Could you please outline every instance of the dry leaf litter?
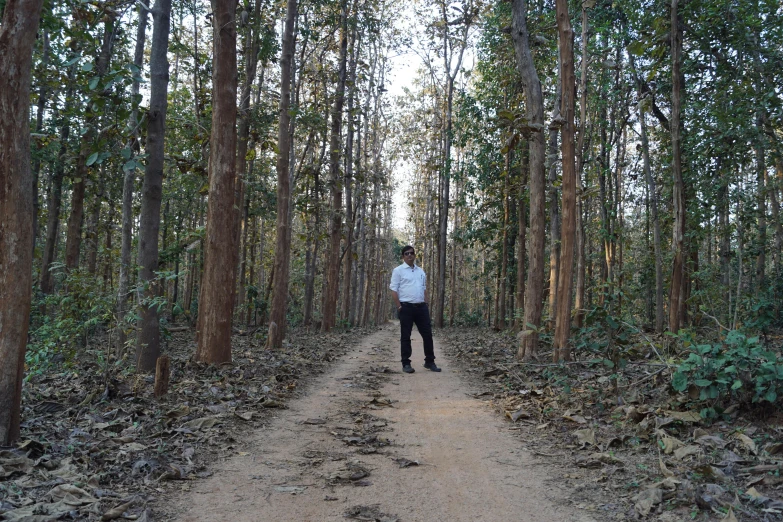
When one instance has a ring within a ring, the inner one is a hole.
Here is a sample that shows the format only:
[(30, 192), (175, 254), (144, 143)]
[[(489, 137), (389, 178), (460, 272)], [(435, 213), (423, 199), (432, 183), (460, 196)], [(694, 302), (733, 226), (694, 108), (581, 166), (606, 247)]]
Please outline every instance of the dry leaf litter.
[[(48, 373), (32, 377), (24, 386), (22, 438), (16, 447), (0, 449), (0, 520), (19, 522), (43, 522), (53, 520), (153, 520), (154, 502), (172, 488), (189, 489), (192, 481), (211, 476), (210, 462), (238, 453), (237, 442), (243, 432), (262, 426), (270, 409), (284, 408), (286, 400), (295, 394), (303, 379), (323, 372), (331, 362), (344, 353), (358, 333), (314, 334), (295, 330), (280, 351), (267, 351), (254, 336), (234, 336), (234, 363), (216, 367), (193, 363), (194, 343), (192, 331), (173, 334), (166, 351), (171, 358), (171, 382), (169, 393), (160, 399), (152, 397), (153, 376), (135, 374), (130, 369), (105, 378), (94, 358), (85, 357)], [(345, 430), (341, 436), (369, 451), (387, 444), (367, 430)], [(361, 481), (359, 465), (350, 469), (348, 480)], [(381, 408), (384, 400), (373, 397)], [(372, 386), (371, 381), (358, 384)]]
[(439, 332), (446, 351), (465, 373), (473, 377), (481, 390), (475, 395), (505, 416), (524, 447), (542, 460), (542, 464), (561, 471), (561, 483), (572, 491), (577, 506), (604, 520), (643, 520), (668, 521), (702, 520), (783, 521), (783, 430), (780, 414), (771, 411), (761, 414), (730, 407), (722, 419), (712, 422), (703, 419), (688, 397), (673, 391), (669, 383), (671, 369), (665, 365), (649, 363), (642, 357), (618, 373), (617, 389), (611, 375), (615, 372), (600, 364), (580, 363), (557, 366), (545, 363), (552, 359), (545, 354), (528, 365), (516, 361), (517, 338), (486, 329), (452, 329)]

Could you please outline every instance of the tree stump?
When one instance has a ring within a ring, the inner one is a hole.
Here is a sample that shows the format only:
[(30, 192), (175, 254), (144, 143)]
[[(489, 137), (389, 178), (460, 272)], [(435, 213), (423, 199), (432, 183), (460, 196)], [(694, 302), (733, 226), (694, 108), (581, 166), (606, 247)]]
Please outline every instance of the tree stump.
[(159, 398), (167, 393), (168, 391), (170, 375), (170, 358), (166, 354), (157, 359), (156, 364), (156, 368), (154, 390), (154, 397)]

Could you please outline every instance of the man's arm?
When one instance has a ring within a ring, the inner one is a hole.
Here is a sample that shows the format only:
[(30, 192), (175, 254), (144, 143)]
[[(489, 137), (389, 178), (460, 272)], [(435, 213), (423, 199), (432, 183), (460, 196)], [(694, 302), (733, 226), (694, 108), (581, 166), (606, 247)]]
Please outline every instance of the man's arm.
[(401, 303), (400, 303), (398, 294), (396, 291), (392, 290), (392, 296), (398, 311), (401, 310)]

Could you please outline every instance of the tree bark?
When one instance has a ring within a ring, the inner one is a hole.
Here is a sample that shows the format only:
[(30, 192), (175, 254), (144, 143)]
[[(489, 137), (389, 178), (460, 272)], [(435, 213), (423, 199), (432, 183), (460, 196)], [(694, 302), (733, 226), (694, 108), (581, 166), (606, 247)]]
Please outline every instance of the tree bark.
[(345, 98), (346, 72), (348, 39), (347, 28), (348, 6), (347, 0), (342, 0), (341, 5), (339, 67), (339, 77), (335, 92), (334, 106), (331, 117), (330, 162), (330, 176), (329, 183), (331, 195), (331, 208), (329, 224), (329, 242), (326, 271), (327, 282), (323, 308), (322, 331), (327, 333), (336, 325), (336, 313), (339, 289), (340, 247), (342, 235), (342, 227), (343, 209), (342, 205), (343, 191), (343, 181), (340, 174), (341, 152), (341, 132), (344, 102)]
[(239, 269), (239, 281), (237, 305), (240, 309), (245, 303), (246, 294), (247, 250), (247, 232), (250, 203), (250, 198), (245, 196), (245, 187), (252, 170), (248, 170), (248, 150), (250, 138), (250, 103), (252, 87), (256, 76), (260, 44), (261, 20), (261, 8), (262, 2), (258, 1), (255, 5), (252, 20), (244, 38), (245, 66), (245, 75), (240, 96), (238, 119), (237, 157), (237, 174), (236, 197), (237, 221), (236, 228), (238, 236), (243, 234), (242, 253)]
[[(97, 124), (100, 114), (92, 111), (91, 103), (88, 103), (86, 109), (87, 116), (85, 126), (86, 131), (82, 138), (80, 150), (77, 160), (72, 189), (71, 210), (68, 221), (65, 255), (65, 265), (68, 270), (78, 269), (81, 244), (84, 213), (84, 204), (87, 178), (89, 174), (89, 167), (86, 163), (95, 141)], [(102, 79), (106, 72), (112, 56), (113, 45), (118, 31), (116, 24), (116, 11), (107, 11), (102, 46), (94, 67), (96, 78)]]
[(42, 0), (9, 0), (5, 5), (0, 26), (0, 446), (9, 446), (20, 437), (22, 383), (31, 304), (33, 237), (33, 182), (30, 164), (29, 110), (32, 61), (32, 51), (41, 14)]
[(513, 0), (512, 5), (513, 14), (512, 35), (521, 79), (526, 95), (526, 106), (527, 118), (532, 129), (529, 139), (530, 197), (530, 247), (525, 299), (524, 323), (519, 345), (518, 358), (529, 359), (535, 356), (538, 345), (538, 330), (541, 321), (544, 266), (544, 247), (546, 231), (545, 222), (545, 146), (543, 130), (544, 115), (541, 85), (534, 64), (529, 45), (529, 36), (526, 24), (527, 4), (525, 0)]
[(553, 357), (555, 362), (571, 360), (569, 343), (571, 320), (574, 252), (576, 233), (576, 203), (577, 187), (574, 140), (575, 81), (573, 43), (574, 35), (569, 16), (567, 0), (557, 0), (556, 4), (560, 54), (562, 95), (561, 114), (565, 121), (562, 128), (561, 150), (562, 154), (562, 219), (561, 252), (558, 275), (557, 290), (558, 295)]
[[(562, 82), (558, 81), (556, 85), (556, 90), (549, 133), (548, 153), (546, 161), (548, 173), (550, 243), (550, 261), (548, 297), (549, 304), (547, 328), (554, 331), (556, 321), (557, 299), (557, 275), (559, 271), (559, 265), (561, 241), (561, 218), (558, 197), (557, 176), (558, 144), (559, 122), (562, 118), (561, 114), (562, 96)], [(558, 57), (558, 65), (561, 61)]]
[(579, 85), (580, 101), (580, 114), (577, 147), (576, 152), (576, 173), (578, 189), (576, 210), (577, 214), (577, 253), (577, 265), (575, 303), (576, 314), (574, 324), (575, 328), (582, 328), (585, 314), (585, 267), (586, 263), (585, 254), (585, 234), (582, 183), (584, 171), (585, 135), (587, 128), (587, 82), (589, 57), (588, 56), (589, 24), (586, 4), (582, 2), (582, 30), (581, 34), (582, 52), (580, 66), (581, 72)]
[[(46, 239), (42, 256), (40, 287), (42, 293), (51, 294), (54, 288), (54, 282), (51, 271), (51, 266), (55, 259), (62, 200), (62, 189), (65, 167), (68, 141), (70, 133), (70, 125), (68, 114), (74, 92), (73, 87), (68, 87), (65, 96), (65, 107), (62, 112), (64, 116), (59, 138), (60, 146), (57, 162), (52, 175), (47, 206), (48, 213)], [(68, 78), (72, 81), (73, 67), (68, 72)]]
[(647, 134), (646, 115), (643, 105), (643, 96), (641, 82), (636, 73), (633, 55), (631, 53), (630, 60), (631, 68), (637, 83), (639, 101), (637, 108), (640, 122), (640, 126), (643, 166), (648, 192), (651, 216), (653, 224), (653, 245), (655, 258), (654, 262), (656, 287), (655, 294), (655, 333), (662, 333), (664, 324), (663, 281), (661, 230), (658, 209), (658, 200), (656, 183), (651, 171), (648, 136)]
[[(32, 167), (33, 179), (33, 203), (34, 207), (33, 218), (33, 250), (35, 250), (38, 234), (38, 224), (39, 202), (38, 189), (41, 166), (42, 162), (39, 154), (35, 159)], [(40, 134), (43, 128), (43, 118), (48, 100), (49, 92), (48, 91), (45, 72), (42, 76), (42, 80), (39, 88), (36, 115), (36, 120), (35, 133)], [(49, 66), (49, 57), (50, 51), (48, 30), (44, 30), (43, 33), (41, 68), (44, 72)]]
[(352, 277), (353, 259), (354, 206), (353, 201), (353, 187), (354, 119), (354, 105), (356, 89), (357, 61), (360, 46), (357, 37), (357, 23), (352, 21), (352, 29), (348, 79), (350, 85), (347, 102), (348, 124), (346, 139), (346, 153), (344, 182), (345, 198), (345, 232), (346, 238), (343, 270), (342, 301), (341, 318), (350, 324), (351, 286)]
[(680, 328), (680, 303), (684, 272), (685, 201), (681, 159), (681, 97), (683, 86), (683, 80), (681, 72), (682, 30), (679, 23), (678, 8), (678, 0), (671, 0), (671, 43), (672, 65), (672, 100), (671, 123), (672, 147), (673, 201), (674, 218), (672, 247), (674, 254), (672, 269), (669, 303), (669, 331), (676, 334)]
[(170, 27), (171, 0), (156, 0), (152, 11), (153, 19), (153, 31), (150, 61), (150, 108), (148, 114), (146, 149), (148, 160), (143, 180), (140, 219), (138, 260), (140, 282), (143, 286), (143, 300), (139, 309), (138, 332), (136, 351), (136, 366), (138, 371), (145, 372), (154, 371), (157, 360), (160, 355), (160, 335), (158, 305), (152, 302), (161, 292), (160, 283), (156, 280), (159, 262), (159, 236), (164, 160), (165, 128), (167, 109), (167, 95), (169, 78), (167, 57)]
[(291, 186), (289, 175), (289, 156), (292, 145), (289, 134), (290, 120), (289, 108), (290, 102), (291, 67), (295, 41), (294, 27), (297, 16), (298, 0), (287, 0), (286, 15), (280, 62), (281, 72), (278, 141), (277, 174), (277, 234), (274, 264), (275, 275), (271, 309), (269, 334), (266, 347), (272, 349), (280, 348), (286, 331), (286, 316), (289, 280), (290, 250), (291, 233), (288, 218)]
[(231, 361), (231, 327), (234, 304), (239, 250), (235, 207), (237, 175), (236, 166), (237, 138), (237, 64), (235, 11), (237, 0), (212, 0), (213, 20), (213, 93), (212, 129), (210, 140), (210, 177), (204, 265), (199, 302), (197, 361), (213, 364), (219, 364)]
[[(518, 220), (517, 245), (518, 243), (516, 294), (517, 308), (524, 311), (525, 281), (526, 238), (526, 218), (527, 212), (525, 198), (525, 191), (528, 179), (528, 166), (526, 154), (523, 154), (521, 161), (521, 175), (518, 188), (519, 192), (518, 201)], [(514, 331), (518, 332), (524, 329), (522, 323), (522, 317), (517, 313), (515, 313)]]
[[(133, 212), (133, 196), (136, 174), (136, 166), (134, 162), (123, 167), (122, 219), (120, 265), (116, 307), (117, 319), (115, 352), (118, 357), (122, 355), (127, 338), (125, 318), (128, 310), (128, 302), (130, 291), (130, 281), (132, 246)], [(137, 99), (140, 87), (139, 80), (143, 66), (149, 0), (142, 0), (142, 4), (138, 8), (138, 22), (134, 55), (134, 65), (137, 71), (134, 77), (131, 89), (133, 108), (130, 115), (129, 126), (132, 136), (128, 139), (127, 146), (130, 161), (139, 152), (138, 111), (138, 104)]]

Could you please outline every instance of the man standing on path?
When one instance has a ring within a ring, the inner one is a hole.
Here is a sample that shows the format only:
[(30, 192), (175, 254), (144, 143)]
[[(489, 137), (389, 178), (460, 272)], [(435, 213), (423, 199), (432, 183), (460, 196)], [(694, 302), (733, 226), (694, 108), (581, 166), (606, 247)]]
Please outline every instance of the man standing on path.
[(415, 252), (413, 246), (407, 245), (402, 249), (403, 263), (392, 271), (390, 287), (398, 312), (401, 330), (401, 360), (404, 373), (411, 373), (415, 371), (411, 366), (410, 358), (412, 353), (411, 338), (412, 327), (415, 323), (424, 343), (425, 361), (424, 367), (435, 372), (441, 372), (440, 368), (435, 365), (430, 316), (426, 301), (426, 274), (420, 267), (415, 264)]

